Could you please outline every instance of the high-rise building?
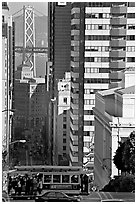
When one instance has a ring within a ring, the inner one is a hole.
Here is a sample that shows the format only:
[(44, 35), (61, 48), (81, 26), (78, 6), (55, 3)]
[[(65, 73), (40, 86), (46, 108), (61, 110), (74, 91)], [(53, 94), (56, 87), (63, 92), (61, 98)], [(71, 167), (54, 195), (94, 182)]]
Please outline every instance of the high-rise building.
[(57, 103), (56, 98), (57, 100), (57, 85), (58, 79), (62, 79), (64, 77), (64, 73), (70, 71), (70, 62), (71, 40), (71, 3), (67, 3), (63, 2), (59, 3), (55, 2), (49, 2), (48, 5), (48, 49), (49, 47), (48, 54), (48, 61), (50, 65), (48, 72), (48, 76), (49, 76), (48, 80), (49, 100), (49, 138), (50, 153), (51, 151), (49, 160), (52, 165), (57, 164), (57, 160), (54, 158), (56, 154), (54, 153), (56, 152), (54, 142), (55, 144), (56, 136), (56, 124), (57, 108), (55, 111), (55, 104)]
[(49, 61), (51, 61), (53, 63), (55, 79), (62, 79), (64, 76), (65, 72), (70, 71), (70, 63), (71, 37), (71, 23), (70, 25), (71, 19), (71, 3), (62, 3), (64, 4), (57, 2), (49, 2), (48, 7), (48, 18), (49, 22), (48, 27), (49, 28), (48, 32), (48, 36), (49, 56)]
[[(45, 132), (45, 128), (47, 117), (47, 102), (46, 97), (47, 99), (47, 93), (45, 83), (45, 78), (32, 78), (31, 76), (32, 72), (28, 66), (23, 65), (18, 67), (19, 69), (17, 70), (20, 74), (17, 75), (21, 77), (20, 78), (15, 80), (15, 108), (16, 110), (14, 114), (14, 140), (25, 139), (26, 141), (27, 153), (27, 157), (24, 157), (25, 153), (25, 151), (23, 156), (23, 149), (22, 151), (22, 155), (19, 151), (18, 154), (18, 160), (20, 159), (20, 164), (31, 164), (29, 165), (36, 164), (43, 164), (46, 162), (45, 160), (47, 144), (46, 145), (47, 135)], [(14, 166), (16, 162), (17, 165), (19, 161), (13, 161)]]
[(123, 70), (130, 67), (135, 67), (135, 2), (89, 2), (85, 3), (73, 2), (71, 10), (71, 93), (70, 116), (70, 141), (73, 141), (70, 147), (70, 157), (72, 165), (77, 165), (88, 164), (88, 159), (86, 156), (94, 146), (94, 121), (93, 108), (95, 105), (95, 93), (100, 90), (105, 90), (111, 88), (123, 86), (122, 81), (124, 74)]
[(70, 72), (66, 72), (65, 74), (65, 78), (59, 80), (58, 83), (58, 102), (57, 107), (58, 105), (57, 116), (57, 142), (58, 160), (58, 164), (61, 165), (69, 165), (69, 156), (70, 132), (70, 82), (71, 84), (70, 77)]
[(5, 148), (9, 148), (9, 142), (11, 138), (11, 125), (12, 119), (11, 115), (14, 103), (14, 65), (15, 59), (14, 61), (15, 56), (14, 51), (14, 41), (15, 43), (14, 37), (15, 39), (14, 30), (14, 24), (12, 20), (12, 18), (9, 14), (9, 10), (8, 5), (6, 2), (2, 2), (2, 113), (3, 111), (2, 118), (2, 129), (3, 143), (3, 147)]

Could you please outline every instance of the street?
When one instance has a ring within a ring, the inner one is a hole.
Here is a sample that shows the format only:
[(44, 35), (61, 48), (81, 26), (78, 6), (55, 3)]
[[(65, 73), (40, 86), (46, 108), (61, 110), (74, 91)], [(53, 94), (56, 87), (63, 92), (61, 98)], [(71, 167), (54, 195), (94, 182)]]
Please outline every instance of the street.
[(100, 202), (101, 200), (114, 199), (122, 199), (126, 202), (135, 202), (135, 195), (134, 193), (122, 192), (91, 192), (90, 195), (86, 196), (82, 196), (82, 198), (81, 202)]
[[(88, 195), (81, 195), (81, 202), (101, 202), (101, 200), (114, 199), (121, 199), (125, 201), (126, 202), (135, 202), (135, 195), (134, 193), (122, 192), (92, 192)], [(34, 200), (14, 200), (11, 202), (34, 202)]]

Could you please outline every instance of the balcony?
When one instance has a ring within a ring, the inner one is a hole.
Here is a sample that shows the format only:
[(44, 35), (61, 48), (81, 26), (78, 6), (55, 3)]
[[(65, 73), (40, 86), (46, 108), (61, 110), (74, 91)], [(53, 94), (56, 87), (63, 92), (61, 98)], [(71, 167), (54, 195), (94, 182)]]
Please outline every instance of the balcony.
[(110, 46), (113, 47), (125, 47), (126, 45), (126, 40), (122, 40), (118, 39), (120, 40), (111, 40), (110, 42)]
[(110, 51), (110, 57), (122, 57), (120, 58), (126, 57), (126, 51), (120, 50), (114, 50)]
[(126, 18), (114, 17), (116, 18), (112, 18), (110, 21), (110, 24), (115, 25), (123, 25), (127, 23), (127, 19)]
[(120, 71), (122, 72), (113, 72), (109, 74), (111, 80), (112, 79), (122, 79), (124, 76), (124, 72)]
[(110, 62), (110, 68), (125, 68), (125, 62), (121, 61), (114, 61)]
[(115, 36), (122, 36), (126, 35), (126, 29), (121, 29), (113, 28), (112, 30), (111, 28), (110, 35)]
[(111, 13), (113, 14), (120, 13), (120, 14), (128, 12), (127, 11), (127, 7), (125, 6), (113, 6), (111, 9)]

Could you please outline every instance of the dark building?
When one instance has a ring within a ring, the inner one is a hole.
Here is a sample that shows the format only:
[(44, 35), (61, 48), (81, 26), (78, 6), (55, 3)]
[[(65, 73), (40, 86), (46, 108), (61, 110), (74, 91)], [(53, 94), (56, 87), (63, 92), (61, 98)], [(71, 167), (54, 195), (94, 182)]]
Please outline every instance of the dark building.
[(56, 113), (57, 109), (56, 108), (57, 100), (54, 101), (53, 99), (57, 99), (57, 85), (58, 79), (64, 78), (64, 73), (70, 71), (70, 66), (71, 44), (71, 3), (63, 3), (49, 2), (48, 7), (48, 45), (49, 49), (48, 54), (48, 61), (50, 62), (49, 73), (49, 136), (50, 140), (49, 145), (51, 152), (50, 157), (49, 155), (49, 160), (52, 165), (57, 165), (57, 158), (55, 158), (56, 146), (55, 148), (56, 134)]
[(53, 62), (55, 78), (58, 79), (64, 78), (64, 73), (68, 71), (70, 71), (70, 59), (71, 39), (71, 3), (60, 4), (55, 2), (50, 2), (49, 5), (48, 9), (49, 23), (49, 29), (48, 33), (49, 39), (48, 43), (50, 51), (49, 57), (49, 61)]

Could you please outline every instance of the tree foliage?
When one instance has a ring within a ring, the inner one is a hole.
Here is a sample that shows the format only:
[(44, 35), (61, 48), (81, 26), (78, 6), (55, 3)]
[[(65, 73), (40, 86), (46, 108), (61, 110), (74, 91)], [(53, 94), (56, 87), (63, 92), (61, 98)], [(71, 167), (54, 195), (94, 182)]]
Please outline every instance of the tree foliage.
[(114, 160), (114, 163), (119, 170), (121, 170), (121, 172), (126, 172), (130, 174), (134, 174), (135, 172), (135, 132), (133, 131), (127, 139), (126, 141), (122, 142), (119, 143), (119, 146), (117, 150), (116, 149), (116, 153), (113, 160)]
[(134, 190), (135, 188), (135, 176), (133, 175), (128, 175), (124, 176), (120, 176), (110, 180), (108, 184), (105, 186), (104, 187), (102, 190), (102, 191), (111, 192), (130, 192)]

